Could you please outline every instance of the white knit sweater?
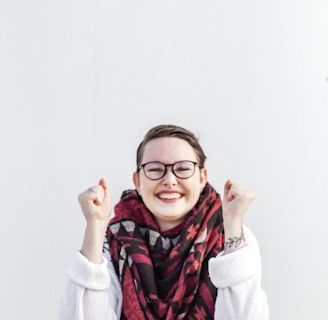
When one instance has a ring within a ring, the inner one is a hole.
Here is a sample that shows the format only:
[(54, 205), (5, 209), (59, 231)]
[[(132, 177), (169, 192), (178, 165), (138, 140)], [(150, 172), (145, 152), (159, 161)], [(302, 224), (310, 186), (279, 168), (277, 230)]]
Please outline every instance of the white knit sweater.
[[(215, 308), (214, 320), (269, 320), (269, 313), (266, 295), (261, 286), (261, 259), (257, 242), (252, 232), (244, 227), (247, 246), (239, 250), (225, 255), (222, 253), (209, 261), (209, 272), (212, 282), (218, 289)], [(59, 315), (59, 320), (116, 320), (120, 319), (122, 304), (122, 295), (120, 285), (108, 253), (104, 257), (103, 263), (99, 265), (89, 262), (82, 254), (77, 253), (74, 263), (68, 270), (68, 283), (60, 304)]]

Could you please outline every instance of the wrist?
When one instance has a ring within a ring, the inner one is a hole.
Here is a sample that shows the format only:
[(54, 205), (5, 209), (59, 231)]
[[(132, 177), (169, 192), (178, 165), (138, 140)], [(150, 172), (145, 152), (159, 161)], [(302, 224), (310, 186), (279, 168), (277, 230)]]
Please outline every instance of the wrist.
[(225, 237), (224, 250), (225, 254), (235, 251), (242, 248), (246, 246), (246, 241), (244, 231), (241, 223), (239, 226), (236, 226), (227, 230), (225, 230)]
[(226, 233), (230, 234), (234, 234), (234, 235), (238, 234), (239, 236), (240, 232), (240, 231), (243, 225), (243, 221), (242, 218), (236, 217), (229, 215), (230, 216), (224, 217), (224, 229)]
[(103, 243), (107, 228), (107, 223), (102, 222), (94, 220), (95, 221), (88, 221), (86, 226), (84, 238), (81, 250), (81, 253), (90, 261), (99, 264), (103, 261), (102, 255), (103, 251)]
[(107, 228), (108, 224), (108, 220), (91, 219), (87, 219), (86, 222), (86, 230), (104, 231), (105, 232)]

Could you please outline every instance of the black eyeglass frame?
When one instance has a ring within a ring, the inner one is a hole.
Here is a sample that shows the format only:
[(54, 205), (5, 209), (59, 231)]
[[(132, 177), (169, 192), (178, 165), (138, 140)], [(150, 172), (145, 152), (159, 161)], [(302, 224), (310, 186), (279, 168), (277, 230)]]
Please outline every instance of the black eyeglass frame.
[[(167, 171), (167, 167), (172, 167), (172, 173), (179, 179), (187, 179), (193, 176), (196, 170), (195, 169), (198, 164), (197, 162), (189, 160), (181, 160), (171, 164), (165, 164), (159, 161), (152, 161), (145, 163), (141, 164), (137, 169), (138, 174), (139, 173), (142, 167), (144, 173), (147, 178), (153, 181), (159, 180), (163, 178), (166, 175)], [(192, 174), (190, 176), (186, 177), (181, 177), (177, 175), (174, 169), (174, 166), (179, 163), (183, 163), (181, 162), (186, 162), (191, 163), (194, 165)], [(162, 176), (158, 178), (154, 179), (155, 178), (150, 178), (147, 174), (145, 170), (145, 166), (151, 163), (160, 164), (164, 166), (164, 171)]]

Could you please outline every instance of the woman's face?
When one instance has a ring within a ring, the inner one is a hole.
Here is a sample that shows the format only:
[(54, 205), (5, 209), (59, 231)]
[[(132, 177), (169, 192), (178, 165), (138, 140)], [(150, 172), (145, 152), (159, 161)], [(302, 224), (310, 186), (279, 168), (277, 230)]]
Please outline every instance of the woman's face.
[[(140, 171), (133, 174), (133, 181), (138, 192), (145, 204), (155, 217), (162, 231), (170, 229), (183, 222), (186, 216), (195, 205), (207, 181), (207, 172), (205, 168), (201, 169), (196, 166), (194, 175), (187, 179), (180, 179), (175, 176), (172, 171), (172, 167), (168, 167), (165, 176), (158, 180), (151, 180), (146, 177), (142, 168)], [(167, 164), (172, 164), (178, 161), (187, 160), (197, 162), (195, 151), (186, 141), (178, 138), (170, 137), (152, 139), (146, 144), (141, 164), (153, 161), (158, 161)]]

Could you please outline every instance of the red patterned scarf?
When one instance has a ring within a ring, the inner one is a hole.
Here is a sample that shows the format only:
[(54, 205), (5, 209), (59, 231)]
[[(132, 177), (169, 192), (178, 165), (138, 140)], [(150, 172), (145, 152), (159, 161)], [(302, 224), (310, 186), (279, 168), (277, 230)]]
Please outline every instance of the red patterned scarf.
[(143, 203), (136, 191), (129, 190), (123, 193), (121, 200), (115, 207), (115, 217), (111, 220), (107, 233), (111, 256), (123, 290), (123, 303), (121, 319), (136, 320), (150, 319), (154, 320), (193, 319), (214, 319), (214, 305), (217, 291), (209, 279), (208, 270), (208, 260), (223, 250), (224, 239), (221, 203), (220, 195), (207, 183), (194, 209), (189, 213), (185, 222), (169, 231), (161, 232), (153, 216)]

